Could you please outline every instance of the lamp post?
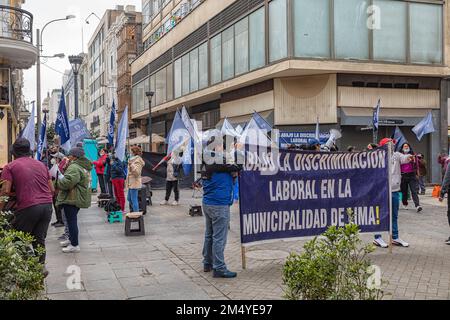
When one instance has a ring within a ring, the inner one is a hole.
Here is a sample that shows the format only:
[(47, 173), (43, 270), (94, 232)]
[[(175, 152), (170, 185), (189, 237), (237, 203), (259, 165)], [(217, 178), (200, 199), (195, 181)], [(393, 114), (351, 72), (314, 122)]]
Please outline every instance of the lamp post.
[(149, 150), (151, 153), (152, 149), (152, 116), (151, 111), (152, 99), (154, 95), (154, 91), (145, 92), (148, 99), (149, 104), (149, 108), (148, 123), (147, 129), (149, 137)]
[(83, 56), (81, 55), (71, 55), (73, 56), (69, 56), (69, 61), (72, 67), (72, 70), (74, 74), (74, 85), (75, 105), (75, 119), (77, 119), (79, 114), (78, 103), (79, 103), (78, 88), (78, 76), (81, 65), (83, 61)]
[[(42, 30), (37, 29), (36, 31), (37, 35), (36, 39), (37, 53), (37, 60), (36, 64), (37, 76), (37, 94), (36, 98), (37, 102), (37, 126), (39, 131), (41, 124), (41, 79), (40, 58), (43, 57), (42, 54), (43, 50), (42, 45), (42, 39), (43, 33), (46, 27), (50, 24), (59, 21), (65, 21), (71, 19), (73, 19), (77, 16), (73, 15), (68, 15), (64, 18), (52, 20), (46, 23), (42, 29)], [(61, 54), (51, 57), (60, 57), (61, 59)], [(45, 58), (50, 58), (49, 56)]]

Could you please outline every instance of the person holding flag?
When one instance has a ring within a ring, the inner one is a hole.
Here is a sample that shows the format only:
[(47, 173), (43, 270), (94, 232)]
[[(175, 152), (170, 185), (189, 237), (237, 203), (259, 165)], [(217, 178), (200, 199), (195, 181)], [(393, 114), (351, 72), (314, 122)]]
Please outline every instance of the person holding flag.
[[(44, 149), (48, 148), (47, 147), (47, 139), (46, 135), (47, 131), (47, 112), (46, 114), (45, 112), (43, 121), (40, 130), (39, 138), (38, 147), (36, 155), (36, 160), (41, 161), (43, 157)], [(48, 165), (48, 159), (46, 159), (47, 161), (47, 167)]]
[(109, 145), (112, 146), (114, 146), (114, 139), (115, 121), (115, 115), (116, 111), (115, 102), (113, 101), (110, 117), (110, 121), (108, 127), (108, 137), (107, 135)]

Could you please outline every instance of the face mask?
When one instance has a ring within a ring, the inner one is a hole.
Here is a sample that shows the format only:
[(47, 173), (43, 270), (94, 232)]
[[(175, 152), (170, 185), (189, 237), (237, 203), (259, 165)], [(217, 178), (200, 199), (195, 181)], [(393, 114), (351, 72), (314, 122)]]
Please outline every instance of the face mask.
[(55, 159), (51, 159), (51, 163), (52, 165), (56, 164), (56, 160)]
[(406, 148), (404, 149), (403, 150), (404, 153), (409, 153), (410, 151), (410, 149), (408, 148)]

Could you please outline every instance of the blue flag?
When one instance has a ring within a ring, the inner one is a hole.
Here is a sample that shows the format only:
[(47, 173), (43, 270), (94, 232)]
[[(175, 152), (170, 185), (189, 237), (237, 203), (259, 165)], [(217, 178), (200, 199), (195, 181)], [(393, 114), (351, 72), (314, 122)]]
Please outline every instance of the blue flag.
[(272, 127), (271, 126), (260, 114), (255, 111), (253, 115), (253, 118), (259, 128), (268, 132), (270, 132), (272, 131)]
[(110, 118), (110, 121), (108, 127), (108, 139), (109, 143), (111, 146), (114, 145), (114, 139), (115, 121), (115, 115), (116, 111), (115, 102), (113, 101)]
[(116, 157), (121, 161), (125, 161), (125, 156), (126, 144), (128, 136), (128, 106), (126, 106), (119, 123), (118, 132), (115, 148)]
[(379, 99), (377, 104), (374, 110), (373, 117), (373, 126), (377, 131), (379, 128), (379, 116), (381, 105), (381, 99)]
[(27, 125), (23, 131), (22, 136), (22, 137), (27, 139), (30, 143), (30, 148), (33, 152), (36, 148), (35, 147), (36, 140), (35, 142), (35, 106), (33, 102), (32, 110), (27, 124)]
[(37, 151), (36, 155), (36, 159), (39, 161), (41, 160), (44, 148), (46, 148), (47, 144), (46, 130), (47, 128), (47, 115), (45, 112), (43, 121), (41, 125), (39, 139)]
[(179, 147), (191, 136), (186, 127), (182, 119), (181, 113), (177, 110), (175, 117), (173, 121), (171, 129), (166, 139), (168, 146), (168, 150), (167, 154), (170, 155), (173, 151)]
[(428, 112), (427, 116), (412, 129), (412, 130), (416, 135), (418, 140), (421, 141), (422, 137), (427, 134), (435, 132), (435, 128), (434, 127), (432, 113)]
[(69, 151), (71, 147), (70, 138), (70, 134), (69, 123), (66, 108), (64, 94), (64, 89), (62, 89), (61, 97), (59, 106), (57, 114), (57, 119), (55, 125), (55, 130), (56, 134), (60, 137), (61, 146), (64, 150)]
[(406, 138), (404, 136), (402, 132), (398, 126), (397, 125), (392, 136), (392, 139), (396, 140), (395, 149), (395, 151), (400, 151), (400, 149), (402, 145), (408, 142)]

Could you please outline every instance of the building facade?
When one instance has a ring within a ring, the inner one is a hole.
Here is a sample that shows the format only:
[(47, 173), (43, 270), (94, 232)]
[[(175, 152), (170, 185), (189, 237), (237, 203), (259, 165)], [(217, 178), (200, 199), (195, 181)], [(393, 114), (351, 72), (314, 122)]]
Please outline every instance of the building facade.
[(49, 109), (48, 118), (48, 122), (51, 123), (56, 123), (57, 115), (57, 114), (59, 107), (61, 96), (62, 90), (60, 89), (53, 89), (50, 98), (48, 109)]
[(0, 138), (0, 167), (2, 167), (8, 162), (12, 160), (9, 151), (12, 144), (20, 131), (20, 123), (26, 123), (29, 119), (20, 119), (21, 115), (26, 115), (25, 108), (25, 104), (22, 92), (23, 84), (23, 70), (29, 68), (34, 65), (37, 59), (37, 50), (33, 43), (33, 14), (21, 9), (21, 5), (25, 1), (11, 0), (0, 0)]
[[(385, 122), (380, 129), (378, 136), (391, 136), (395, 127), (387, 120), (395, 120), (416, 151), (424, 153), (430, 165), (430, 181), (440, 181), (439, 167), (435, 165), (438, 152), (448, 153), (447, 124), (448, 102), (449, 48), (449, 35), (448, 18), (450, 7), (446, 1), (342, 0), (210, 0), (190, 2), (186, 1), (170, 1), (155, 14), (144, 15), (143, 41), (146, 49), (132, 64), (133, 97), (132, 118), (143, 122), (148, 116), (145, 91), (155, 91), (152, 112), (154, 133), (167, 135), (175, 109), (185, 104), (194, 118), (202, 120), (204, 129), (214, 126), (226, 117), (234, 124), (247, 122), (254, 110), (259, 111), (274, 127), (286, 132), (312, 132), (318, 116), (323, 132), (335, 127), (343, 132), (343, 138), (339, 142), (342, 150), (351, 144), (362, 150), (372, 139), (372, 133), (364, 128), (372, 124), (372, 111), (378, 100), (382, 101), (381, 118)], [(430, 110), (433, 114), (436, 131), (419, 142), (410, 131)], [(151, 38), (169, 20), (176, 24), (155, 38)]]

